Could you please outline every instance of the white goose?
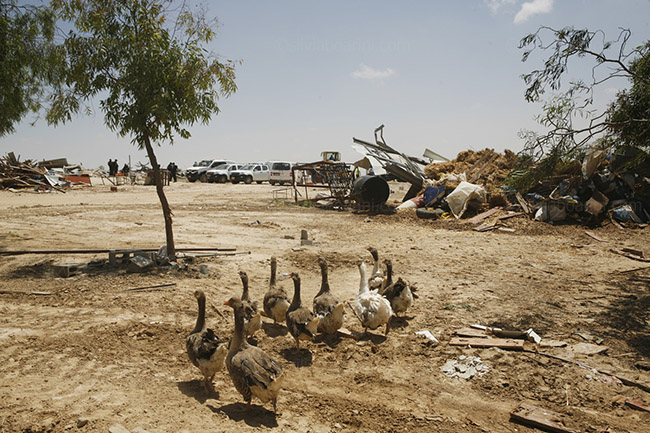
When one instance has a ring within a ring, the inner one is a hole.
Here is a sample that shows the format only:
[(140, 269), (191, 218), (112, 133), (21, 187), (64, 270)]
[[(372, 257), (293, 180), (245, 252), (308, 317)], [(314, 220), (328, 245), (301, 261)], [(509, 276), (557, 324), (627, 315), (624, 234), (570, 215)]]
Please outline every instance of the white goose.
[(369, 291), (368, 284), (366, 278), (366, 263), (359, 259), (358, 265), (360, 274), (360, 283), (359, 292), (354, 303), (353, 308), (356, 315), (364, 328), (364, 334), (369, 329), (374, 330), (382, 325), (386, 325), (385, 334), (388, 334), (390, 322), (393, 312), (389, 301), (375, 291)]

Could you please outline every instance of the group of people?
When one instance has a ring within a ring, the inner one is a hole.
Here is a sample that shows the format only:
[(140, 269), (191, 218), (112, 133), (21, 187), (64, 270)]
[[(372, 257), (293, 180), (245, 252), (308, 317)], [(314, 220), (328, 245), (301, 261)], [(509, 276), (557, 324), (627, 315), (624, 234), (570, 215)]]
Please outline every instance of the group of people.
[[(109, 172), (109, 176), (116, 176), (119, 171), (119, 165), (117, 159), (113, 160), (109, 159), (108, 164)], [(125, 175), (129, 175), (128, 174), (130, 170), (129, 165), (125, 163), (123, 167), (121, 172)]]
[(175, 182), (177, 181), (177, 177), (178, 167), (175, 163), (176, 162), (170, 162), (167, 167), (167, 171), (169, 172), (169, 180)]

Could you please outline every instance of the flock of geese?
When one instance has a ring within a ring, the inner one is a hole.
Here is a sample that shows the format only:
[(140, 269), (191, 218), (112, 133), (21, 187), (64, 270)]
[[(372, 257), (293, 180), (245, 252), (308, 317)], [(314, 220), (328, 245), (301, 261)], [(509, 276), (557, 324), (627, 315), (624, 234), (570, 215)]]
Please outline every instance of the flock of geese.
[[(250, 408), (253, 395), (263, 403), (272, 401), (274, 412), (277, 412), (277, 399), (284, 375), (282, 365), (257, 346), (250, 344), (247, 339), (261, 329), (263, 315), (273, 320), (276, 325), (284, 321), (299, 350), (301, 340), (311, 341), (317, 333), (333, 335), (342, 327), (345, 317), (344, 304), (330, 291), (327, 261), (322, 257), (318, 258), (322, 278), (321, 287), (313, 300), (313, 311), (302, 305), (300, 275), (295, 272), (291, 274), (295, 291), (291, 303), (286, 291), (276, 284), (277, 259), (272, 256), (269, 288), (263, 298), (263, 310), (259, 312), (257, 302), (250, 300), (247, 273), (243, 271), (238, 272), (244, 288), (241, 297), (232, 297), (224, 303), (233, 309), (235, 324), (231, 340), (221, 339), (206, 325), (205, 316), (206, 297), (203, 291), (197, 290), (193, 293), (198, 302), (198, 315), (195, 327), (185, 340), (189, 359), (202, 373), (206, 390), (214, 393), (213, 377), (225, 365), (236, 389)], [(393, 281), (391, 259), (383, 260), (385, 271), (381, 269), (376, 248), (368, 247), (374, 261), (372, 274), (367, 279), (365, 262), (360, 259), (357, 264), (360, 272), (359, 292), (352, 306), (352, 310), (364, 329), (364, 334), (385, 325), (385, 334), (388, 334), (392, 316), (407, 312), (413, 301), (412, 287), (401, 278)]]

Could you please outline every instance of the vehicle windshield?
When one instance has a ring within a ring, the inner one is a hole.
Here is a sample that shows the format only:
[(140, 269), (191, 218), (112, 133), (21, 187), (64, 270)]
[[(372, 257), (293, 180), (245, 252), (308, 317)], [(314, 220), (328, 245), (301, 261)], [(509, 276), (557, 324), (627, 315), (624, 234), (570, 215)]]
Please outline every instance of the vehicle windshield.
[(253, 169), (255, 165), (253, 164), (247, 164), (240, 168), (240, 170), (251, 170)]
[(224, 163), (219, 165), (214, 168), (216, 170), (223, 170), (227, 169), (229, 164)]
[(213, 160), (202, 160), (196, 165), (199, 166), (209, 166), (212, 161)]

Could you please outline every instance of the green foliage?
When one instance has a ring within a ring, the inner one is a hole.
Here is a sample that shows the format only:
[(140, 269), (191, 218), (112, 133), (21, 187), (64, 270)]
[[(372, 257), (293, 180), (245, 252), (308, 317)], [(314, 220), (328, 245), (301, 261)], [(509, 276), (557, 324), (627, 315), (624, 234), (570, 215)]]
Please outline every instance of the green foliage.
[[(546, 90), (558, 91), (571, 59), (584, 58), (593, 60), (590, 83), (581, 80), (570, 82), (564, 93), (556, 93), (543, 104), (543, 114), (537, 118), (539, 123), (547, 128), (547, 133), (539, 134), (523, 133), (526, 143), (520, 159), (527, 163), (511, 174), (506, 183), (525, 192), (539, 181), (582, 155), (586, 147), (596, 143), (601, 147), (618, 148), (628, 146), (647, 149), (650, 142), (650, 44), (629, 51), (626, 46), (632, 32), (623, 28), (616, 40), (606, 41), (602, 31), (592, 32), (586, 29), (577, 30), (570, 27), (558, 30), (542, 26), (534, 33), (528, 35), (521, 40), (520, 47), (525, 50), (521, 61), (527, 61), (535, 50), (550, 50), (551, 54), (544, 62), (544, 67), (522, 76), (527, 86), (525, 97), (529, 102), (540, 101)], [(629, 79), (632, 84), (631, 90), (621, 92), (608, 110), (598, 113), (593, 108), (593, 93), (595, 88), (611, 79), (621, 77)], [(636, 165), (649, 162), (646, 152), (637, 152)], [(576, 127), (574, 121), (579, 118), (583, 119), (584, 126)]]
[(38, 111), (41, 106), (44, 87), (58, 80), (60, 76), (57, 72), (61, 60), (59, 47), (54, 43), (55, 25), (55, 16), (50, 8), (18, 4), (17, 0), (2, 0), (0, 4), (0, 137), (14, 131), (14, 126), (30, 111)]
[(130, 136), (141, 149), (147, 139), (158, 144), (162, 141), (173, 142), (175, 137), (190, 138), (188, 127), (197, 122), (207, 123), (219, 110), (217, 103), (220, 95), (228, 96), (236, 90), (234, 63), (230, 61), (223, 62), (205, 52), (204, 45), (215, 36), (216, 22), (207, 21), (205, 14), (195, 15), (185, 8), (181, 10), (175, 23), (168, 23), (168, 0), (54, 0), (53, 4), (63, 19), (72, 21), (75, 27), (65, 41), (68, 64), (68, 85), (57, 87), (52, 98), (52, 105), (47, 115), (48, 122), (55, 124), (67, 121), (86, 103), (99, 96), (107, 127), (123, 136)]
[(629, 146), (643, 148), (650, 151), (650, 41), (643, 46), (639, 48), (639, 56), (631, 62), (630, 69), (633, 75), (631, 88), (618, 94), (616, 99), (611, 105), (609, 110), (611, 137), (622, 146)]

